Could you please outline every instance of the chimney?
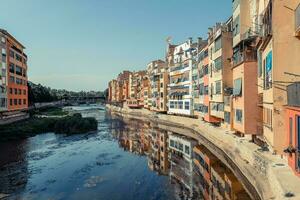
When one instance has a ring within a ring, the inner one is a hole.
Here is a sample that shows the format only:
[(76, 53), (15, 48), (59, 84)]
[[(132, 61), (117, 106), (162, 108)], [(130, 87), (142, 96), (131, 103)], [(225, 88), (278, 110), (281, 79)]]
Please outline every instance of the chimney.
[(191, 45), (192, 43), (192, 37), (189, 37), (188, 40), (188, 44)]
[(197, 40), (198, 38), (198, 44), (199, 46), (202, 42), (202, 37), (198, 37)]

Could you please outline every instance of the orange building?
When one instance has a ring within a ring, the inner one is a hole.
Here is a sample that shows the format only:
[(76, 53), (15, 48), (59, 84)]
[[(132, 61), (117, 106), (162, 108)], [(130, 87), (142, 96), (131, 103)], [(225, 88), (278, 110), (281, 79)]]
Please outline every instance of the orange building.
[(22, 44), (6, 31), (0, 28), (1, 48), (1, 52), (2, 54), (0, 62), (1, 66), (1, 75), (0, 73), (1, 80), (0, 85), (1, 89), (0, 98), (1, 98), (0, 111), (10, 111), (23, 110), (28, 108), (28, 93), (27, 80), (28, 82), (27, 73), (27, 56), (24, 52), (25, 47)]

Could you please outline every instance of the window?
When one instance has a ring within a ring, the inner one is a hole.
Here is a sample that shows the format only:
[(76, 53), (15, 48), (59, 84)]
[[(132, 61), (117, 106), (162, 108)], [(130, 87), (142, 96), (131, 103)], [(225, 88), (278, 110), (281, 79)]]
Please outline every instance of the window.
[(173, 147), (174, 147), (174, 140), (170, 139), (170, 146)]
[(235, 121), (241, 123), (242, 123), (242, 110), (240, 109), (236, 109), (235, 112)]
[(263, 108), (263, 122), (264, 126), (268, 127), (268, 128), (272, 129), (272, 109), (267, 108)]
[(16, 84), (21, 85), (25, 85), (25, 83), (22, 79), (18, 78), (16, 78)]
[(161, 101), (161, 108), (163, 108), (163, 103)]
[(226, 123), (230, 124), (230, 112), (226, 112), (225, 110), (224, 115), (224, 120)]
[(179, 108), (177, 109), (183, 109), (183, 101), (178, 101), (178, 104)]
[(16, 69), (15, 73), (20, 76), (22, 76), (23, 72), (22, 68), (20, 66), (16, 65), (16, 66), (15, 70)]
[(26, 99), (23, 99), (23, 104), (26, 105)]
[(204, 86), (204, 95), (208, 95), (209, 90), (208, 86)]
[(236, 96), (242, 96), (242, 78), (237, 78), (239, 79), (235, 79), (234, 82), (233, 95)]
[(240, 16), (238, 15), (233, 21), (233, 36), (235, 36), (239, 34), (240, 32), (240, 24), (239, 26), (240, 22)]
[(10, 76), (9, 79), (10, 83), (15, 83), (15, 77), (14, 76)]
[(5, 43), (5, 41), (6, 41), (4, 37), (2, 35), (1, 40), (2, 41), (0, 42)]
[(178, 109), (178, 102), (176, 101), (174, 101), (174, 108), (177, 109)]
[(22, 100), (20, 99), (18, 99), (18, 104), (21, 105), (22, 105)]
[(9, 66), (9, 72), (11, 73), (15, 73), (15, 65), (12, 63), (10, 63)]
[(214, 45), (215, 49), (215, 52), (217, 52), (220, 48), (221, 50), (222, 44), (221, 36), (219, 37), (215, 40), (215, 47)]
[(299, 31), (300, 25), (300, 4), (299, 4), (295, 11), (295, 22), (296, 28), (295, 26), (297, 32), (298, 29)]
[(20, 61), (21, 63), (22, 61), (22, 57), (18, 54), (16, 54), (16, 60)]
[(13, 89), (11, 87), (9, 90), (11, 95), (12, 93), (13, 95)]
[(292, 145), (293, 145), (293, 119), (291, 116), (289, 119), (289, 144)]
[(161, 92), (160, 95), (161, 98), (163, 98), (163, 92)]
[(185, 103), (185, 110), (189, 110), (190, 109), (189, 102), (187, 100)]
[(190, 153), (190, 147), (186, 145), (185, 146), (185, 153), (189, 155)]
[(219, 57), (218, 58), (214, 60), (214, 64), (215, 66), (214, 67), (216, 71), (220, 70), (222, 67), (222, 57), (221, 56)]
[(221, 94), (221, 81), (217, 81), (216, 84), (216, 94)]
[(199, 94), (200, 96), (204, 95), (204, 83), (201, 83), (199, 86)]
[(23, 95), (26, 95), (26, 90), (24, 89), (23, 91)]
[(14, 92), (14, 94), (17, 95), (18, 93), (18, 91), (15, 87)]
[(10, 50), (9, 52), (9, 56), (13, 58), (15, 57), (15, 56), (14, 52)]
[(10, 106), (14, 105), (13, 104), (13, 99), (10, 99)]
[(14, 105), (17, 105), (18, 104), (18, 100), (16, 99), (14, 99)]
[(270, 51), (267, 55), (266, 57), (265, 66), (264, 65), (265, 69), (265, 81), (264, 88), (267, 89), (271, 88), (272, 86), (272, 51)]
[(163, 83), (162, 84), (161, 82), (160, 87), (163, 88)]
[(257, 60), (258, 64), (258, 77), (261, 77), (262, 75), (262, 53), (259, 51), (257, 51), (257, 56), (258, 62)]
[(170, 101), (170, 108), (174, 109), (174, 101)]
[(181, 143), (179, 143), (179, 150), (182, 151), (183, 151), (183, 144)]
[(18, 89), (18, 94), (21, 95), (21, 89)]

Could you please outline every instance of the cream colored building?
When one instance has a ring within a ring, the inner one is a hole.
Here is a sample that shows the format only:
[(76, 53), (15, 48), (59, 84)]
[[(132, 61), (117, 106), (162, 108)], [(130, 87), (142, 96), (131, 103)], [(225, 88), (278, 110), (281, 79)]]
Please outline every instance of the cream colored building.
[(216, 122), (224, 122), (224, 96), (230, 95), (230, 91), (232, 87), (232, 73), (230, 60), (232, 55), (232, 41), (231, 18), (225, 23), (217, 23), (214, 27), (209, 29), (208, 41), (209, 45), (208, 49), (209, 59), (209, 114), (213, 119), (214, 117)]
[(258, 77), (257, 81), (258, 89), (258, 93), (261, 97), (262, 111), (261, 119), (262, 123), (263, 134), (266, 141), (274, 151), (281, 154), (286, 147), (285, 142), (285, 131), (286, 124), (284, 107), (287, 103), (286, 85), (300, 80), (300, 42), (299, 38), (300, 28), (300, 0), (287, 0), (283, 1), (273, 0), (258, 0), (258, 21), (261, 26), (259, 33), (261, 39), (258, 46), (258, 55), (259, 59), (258, 66)]

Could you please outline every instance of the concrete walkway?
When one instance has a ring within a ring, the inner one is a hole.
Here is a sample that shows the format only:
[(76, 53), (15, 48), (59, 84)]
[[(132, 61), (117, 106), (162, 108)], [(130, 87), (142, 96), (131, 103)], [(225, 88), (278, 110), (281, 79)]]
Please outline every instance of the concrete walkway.
[[(226, 157), (230, 159), (240, 171), (242, 175), (246, 177), (250, 183), (254, 186), (261, 199), (276, 199), (281, 200), (285, 199), (300, 200), (300, 178), (296, 176), (287, 164), (287, 159), (278, 155), (274, 155), (270, 152), (260, 151), (260, 147), (250, 141), (250, 139), (245, 137), (238, 137), (225, 130), (220, 127), (216, 127), (199, 119), (195, 119), (184, 117), (161, 114), (158, 114), (144, 109), (134, 110), (126, 108), (121, 109), (117, 107), (107, 106), (110, 110), (132, 118), (143, 118), (152, 122), (165, 124), (168, 128), (172, 129), (175, 126), (187, 129), (182, 133), (197, 139), (201, 144), (201, 140), (213, 153), (219, 154), (219, 158), (226, 163), (230, 163)], [(238, 173), (237, 178), (242, 178)], [(224, 158), (221, 154), (226, 155)], [(251, 196), (256, 199), (255, 195)], [(231, 170), (236, 171), (236, 169)]]

